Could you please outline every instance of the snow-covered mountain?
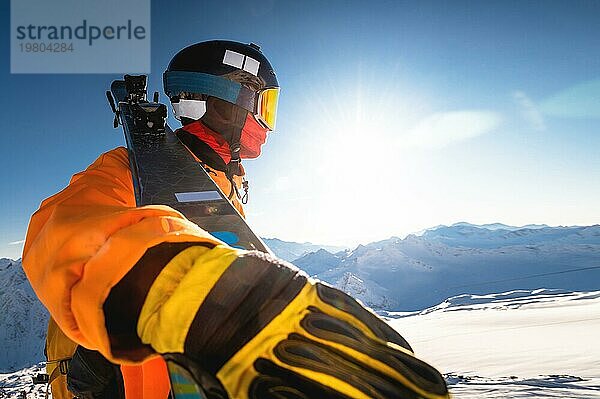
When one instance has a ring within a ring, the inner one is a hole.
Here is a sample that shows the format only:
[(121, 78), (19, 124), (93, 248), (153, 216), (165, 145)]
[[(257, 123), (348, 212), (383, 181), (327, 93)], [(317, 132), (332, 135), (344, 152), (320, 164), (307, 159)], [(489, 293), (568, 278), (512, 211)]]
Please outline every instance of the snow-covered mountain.
[(48, 319), (47, 312), (35, 295), (23, 271), (20, 261), (14, 261), (2, 258), (0, 262), (0, 305), (0, 372), (17, 369), (34, 364), (43, 359), (44, 341)]
[[(458, 222), (451, 225), (450, 227), (474, 227), (481, 228), (489, 230), (507, 230), (511, 231), (525, 229), (536, 229), (550, 227), (545, 224), (530, 224), (522, 226), (512, 226), (501, 223), (492, 223), (480, 225), (470, 223), (466, 222)], [(444, 225), (438, 225), (438, 226), (424, 230), (423, 232), (435, 230), (439, 229), (441, 227), (448, 227)]]
[(444, 243), (450, 246), (476, 248), (496, 248), (514, 245), (528, 245), (548, 243), (558, 243), (562, 242), (570, 244), (576, 241), (578, 244), (599, 243), (599, 226), (579, 227), (551, 227), (540, 225), (517, 228), (498, 224), (478, 226), (465, 223), (460, 223), (450, 226), (440, 226), (434, 229), (428, 229), (420, 237)]
[(322, 272), (336, 268), (343, 259), (344, 253), (340, 253), (334, 254), (322, 248), (315, 252), (309, 252), (294, 260), (292, 260), (294, 264), (312, 276)]
[[(554, 289), (572, 291), (591, 291), (600, 289), (600, 226), (568, 227), (531, 226), (520, 228), (498, 225), (478, 226), (462, 223), (452, 226), (439, 226), (425, 231), (420, 235), (410, 235), (404, 239), (392, 238), (340, 252), (335, 247), (328, 252), (323, 247), (312, 244), (289, 243), (274, 239), (265, 241), (280, 257), (290, 259), (298, 255), (294, 263), (309, 273), (344, 290), (378, 311), (417, 311), (441, 304), (449, 297), (451, 305), (468, 297), (461, 294), (478, 295), (518, 290)], [(43, 360), (43, 341), (48, 315), (36, 298), (24, 275), (19, 261), (0, 259), (0, 277), (3, 282), (0, 293), (0, 371), (6, 371), (34, 364)]]
[(309, 242), (300, 243), (296, 242), (285, 241), (275, 238), (262, 238), (269, 248), (279, 257), (289, 262), (291, 262), (309, 253), (324, 249), (331, 253), (335, 253), (346, 249), (346, 247), (314, 244)]
[(482, 226), (461, 223), (451, 226), (439, 226), (425, 231), (420, 235), (410, 235), (404, 239), (394, 238), (359, 246), (355, 250), (329, 254), (322, 251), (298, 258), (294, 263), (316, 277), (342, 288), (342, 283), (352, 277), (353, 282), (351, 292), (366, 304), (376, 309), (401, 310), (417, 310), (432, 306), (447, 298), (465, 293), (480, 294), (508, 291), (515, 289), (531, 289), (546, 288), (572, 290), (592, 290), (600, 288), (600, 226), (570, 227), (529, 226), (518, 228), (497, 224)]

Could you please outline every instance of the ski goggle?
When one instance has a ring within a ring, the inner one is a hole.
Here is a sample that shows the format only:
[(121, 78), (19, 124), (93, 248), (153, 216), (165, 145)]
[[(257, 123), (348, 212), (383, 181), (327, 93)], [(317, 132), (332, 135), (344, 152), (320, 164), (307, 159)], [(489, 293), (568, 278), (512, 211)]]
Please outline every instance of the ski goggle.
[(255, 116), (255, 117), (266, 129), (273, 130), (275, 127), (276, 116), (279, 93), (279, 88), (275, 87), (265, 88), (257, 92), (250, 89), (238, 83), (223, 77), (198, 72), (180, 71), (171, 71), (163, 73), (163, 77), (165, 92), (170, 98), (178, 95), (183, 92), (207, 94), (205, 95), (216, 97), (242, 107)]
[(269, 130), (275, 130), (276, 117), (279, 94), (279, 88), (268, 88), (259, 92), (257, 101), (255, 118)]

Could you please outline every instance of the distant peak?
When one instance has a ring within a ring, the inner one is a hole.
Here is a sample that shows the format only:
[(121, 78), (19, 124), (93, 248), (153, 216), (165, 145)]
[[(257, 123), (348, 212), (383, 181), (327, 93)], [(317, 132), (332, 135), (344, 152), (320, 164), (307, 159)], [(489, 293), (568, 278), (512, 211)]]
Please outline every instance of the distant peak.
[(439, 225), (425, 229), (413, 234), (420, 236), (429, 232), (436, 231), (442, 229), (462, 228), (483, 229), (492, 231), (497, 230), (505, 230), (512, 231), (526, 229), (539, 229), (548, 228), (549, 226), (545, 224), (529, 224), (522, 226), (516, 226), (504, 224), (499, 222), (483, 224), (477, 224), (461, 221), (462, 222), (457, 222), (450, 225)]

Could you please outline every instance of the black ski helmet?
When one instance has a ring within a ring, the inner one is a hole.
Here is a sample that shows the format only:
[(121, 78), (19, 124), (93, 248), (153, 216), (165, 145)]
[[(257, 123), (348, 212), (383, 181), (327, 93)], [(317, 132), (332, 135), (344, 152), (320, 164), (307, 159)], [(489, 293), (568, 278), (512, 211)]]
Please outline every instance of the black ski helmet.
[(180, 50), (172, 59), (163, 75), (164, 90), (171, 100), (177, 100), (181, 93), (201, 94), (216, 97), (241, 107), (254, 115), (266, 127), (272, 130), (274, 125), (279, 86), (273, 67), (257, 45), (252, 43), (248, 44), (223, 40), (215, 40), (198, 43)]

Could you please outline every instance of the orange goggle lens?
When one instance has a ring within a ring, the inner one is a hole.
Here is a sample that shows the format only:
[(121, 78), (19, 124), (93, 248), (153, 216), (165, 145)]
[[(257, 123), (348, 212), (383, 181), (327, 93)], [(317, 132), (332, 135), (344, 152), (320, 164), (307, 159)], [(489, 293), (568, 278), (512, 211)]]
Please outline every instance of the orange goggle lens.
[(267, 128), (274, 131), (275, 126), (277, 109), (279, 93), (279, 88), (269, 88), (264, 90), (259, 93), (258, 102), (257, 113), (256, 115), (259, 120), (264, 123)]

